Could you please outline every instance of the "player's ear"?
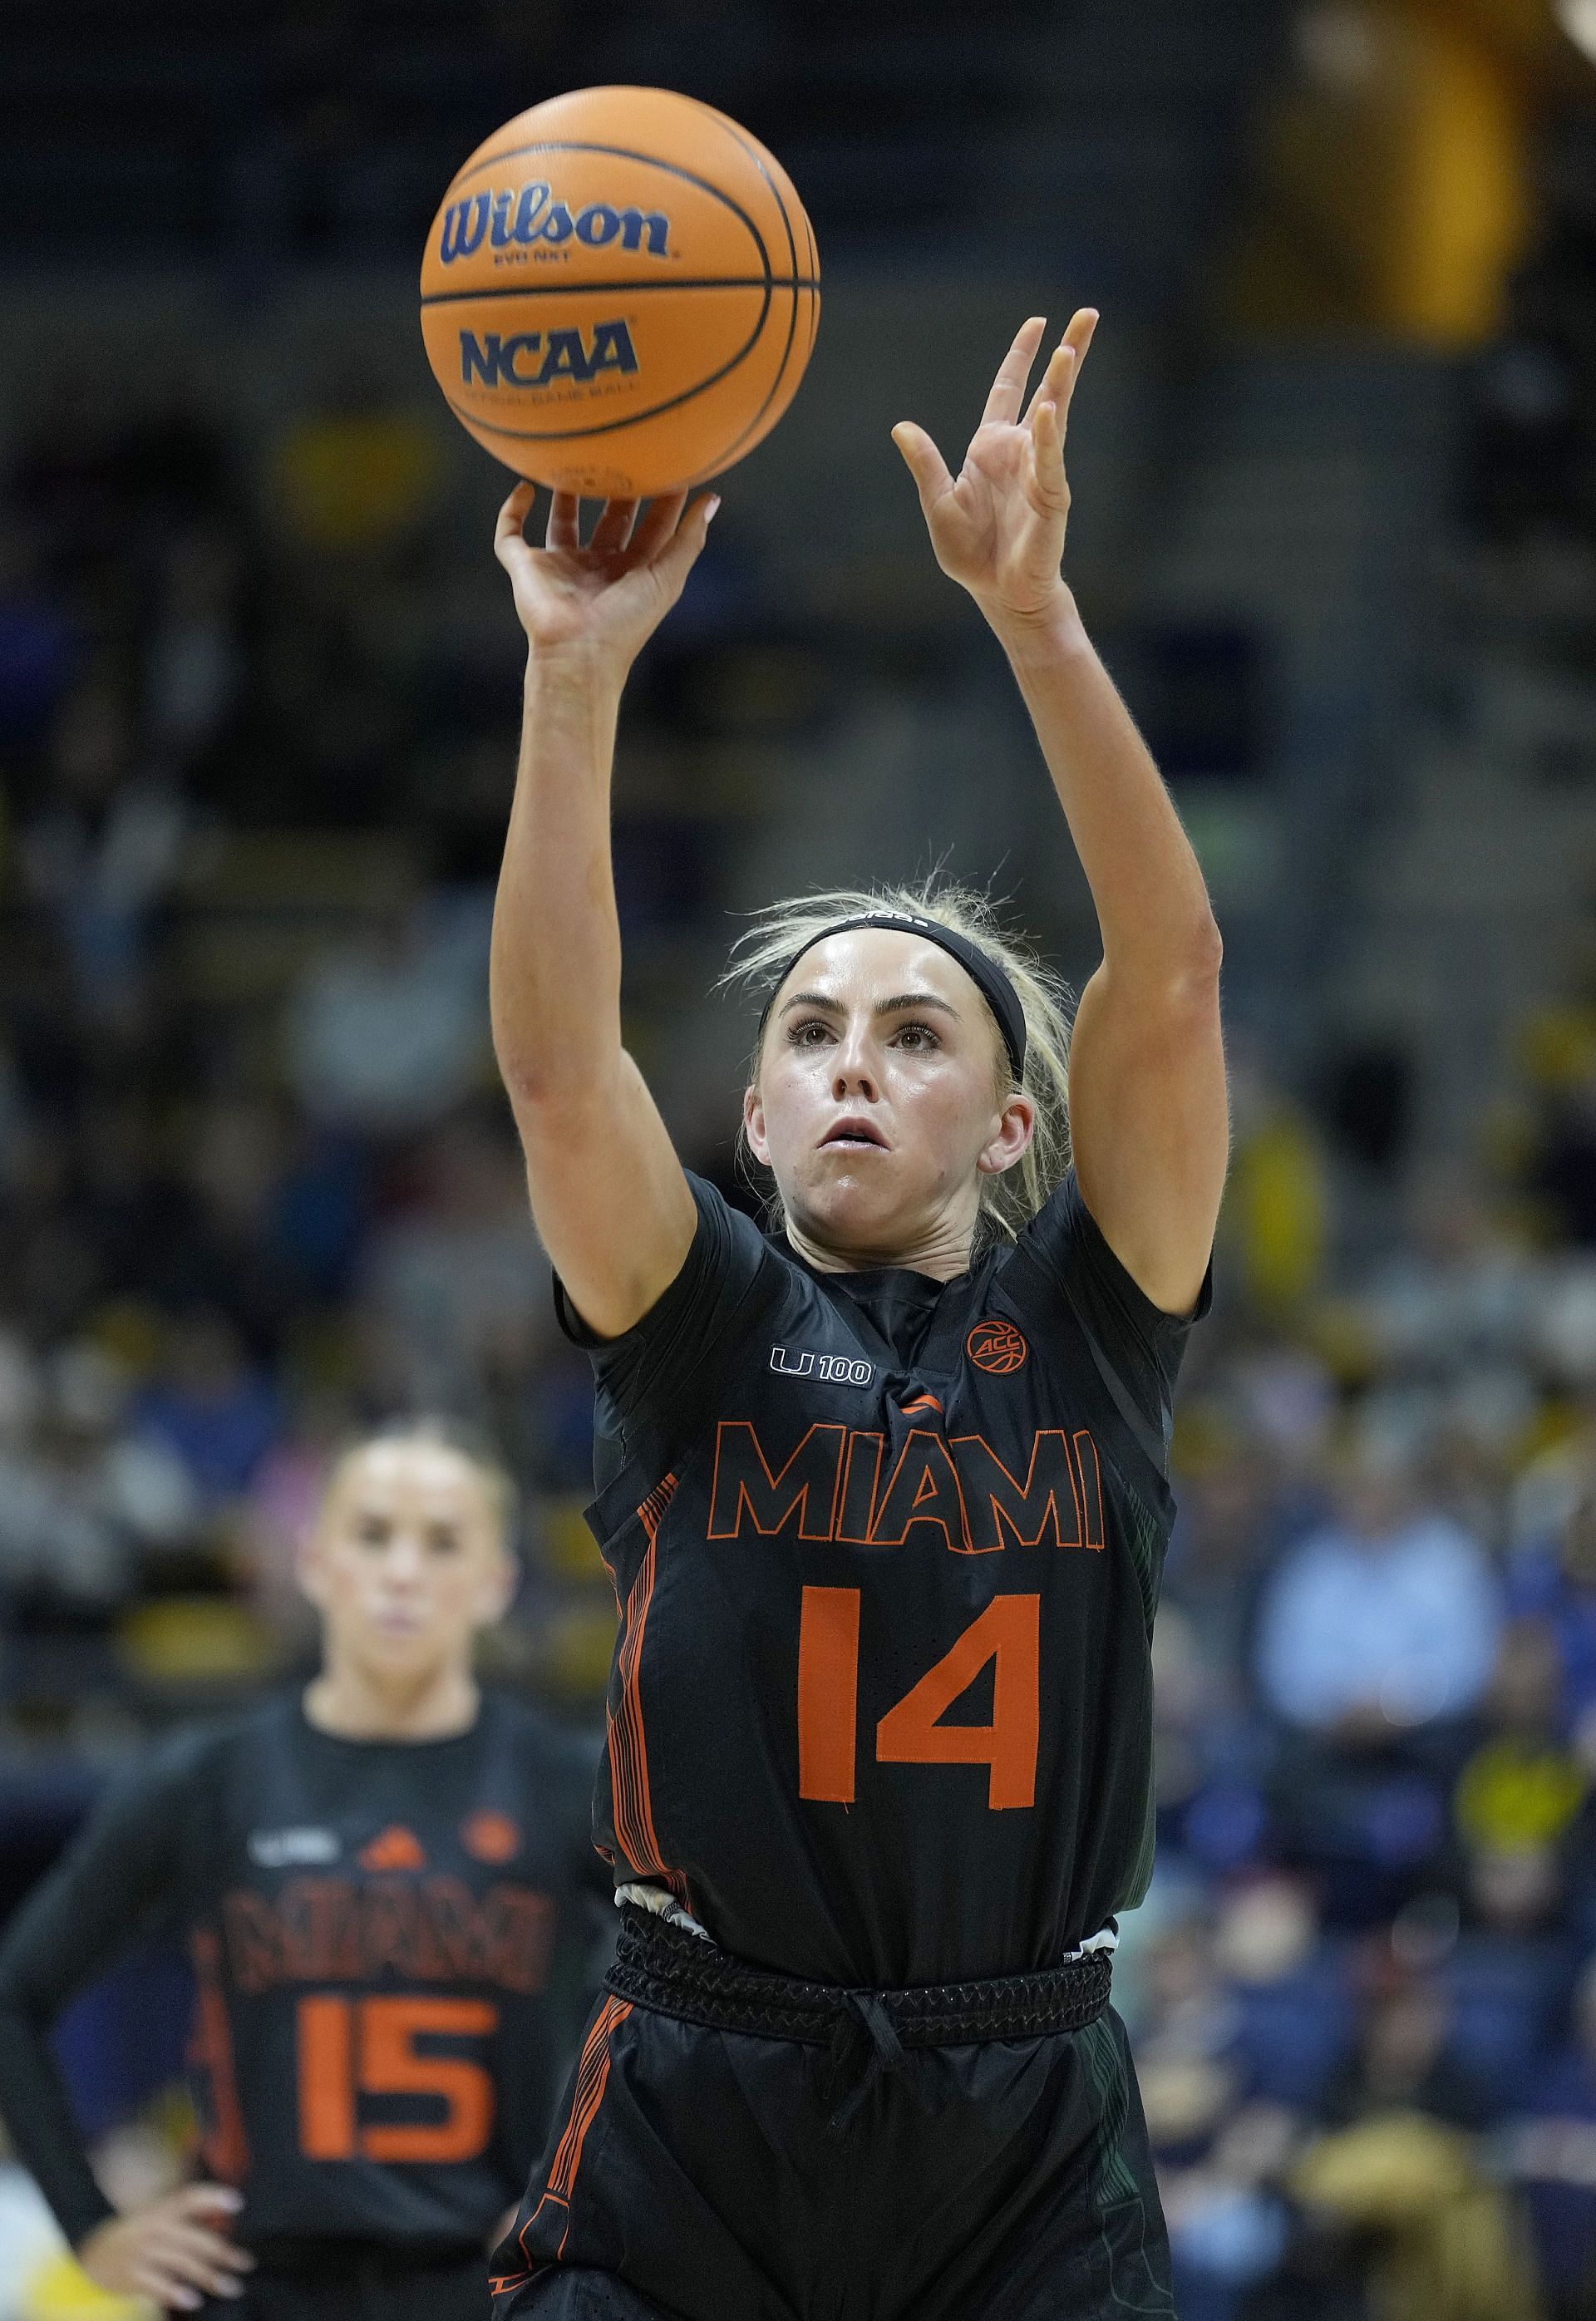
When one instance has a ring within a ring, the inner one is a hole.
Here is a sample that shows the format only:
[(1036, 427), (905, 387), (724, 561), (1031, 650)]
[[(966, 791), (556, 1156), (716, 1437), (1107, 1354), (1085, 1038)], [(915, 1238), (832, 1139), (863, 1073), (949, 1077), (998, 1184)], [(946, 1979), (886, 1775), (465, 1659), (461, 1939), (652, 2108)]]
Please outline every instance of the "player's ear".
[(1031, 1097), (1017, 1091), (1007, 1098), (997, 1134), (988, 1142), (978, 1159), (978, 1169), (981, 1173), (1002, 1174), (1016, 1164), (1031, 1143), (1036, 1125), (1036, 1107)]
[(745, 1138), (754, 1159), (762, 1166), (769, 1166), (769, 1147), (765, 1133), (762, 1103), (757, 1082), (745, 1088), (743, 1099), (743, 1120)]

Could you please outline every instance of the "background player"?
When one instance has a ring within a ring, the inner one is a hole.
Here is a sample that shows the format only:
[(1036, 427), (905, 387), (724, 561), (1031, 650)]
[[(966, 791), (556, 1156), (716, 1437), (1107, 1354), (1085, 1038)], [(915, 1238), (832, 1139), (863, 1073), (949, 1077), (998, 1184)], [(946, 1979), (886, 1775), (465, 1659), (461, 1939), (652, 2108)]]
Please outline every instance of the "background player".
[(716, 505), (609, 505), (584, 550), (573, 502), (556, 500), (542, 554), (523, 539), (529, 493), (506, 503), (497, 542), (530, 642), (523, 751), (494, 934), (497, 1047), (526, 1151), (534, 1210), (599, 1379), (597, 1532), (625, 1607), (598, 1817), (631, 1908), (559, 2135), (495, 2264), (506, 2313), (781, 2317), (798, 2312), (953, 2321), (1171, 2313), (1167, 2249), (1123, 2030), (1106, 2010), (1114, 1914), (1145, 1891), (1151, 1859), (1150, 1630), (1172, 1509), (1165, 1471), (1170, 1399), (1188, 1323), (1199, 1309), (1228, 1146), (1216, 931), (1199, 869), (1154, 767), (1089, 642), (1060, 570), (1066, 523), (1063, 418), (1097, 317), (1080, 312), (1026, 405), (1043, 323), (1015, 339), (956, 482), (921, 430), (898, 428), (941, 565), (975, 597), (1011, 660), (1093, 894), (1104, 949), (1067, 1038), (1058, 994), (966, 897), (835, 895), (773, 907), (748, 946), (766, 1006), (743, 1115), (749, 1146), (775, 1179), (783, 1231), (770, 1242), (683, 1169), (620, 1033), (620, 953), (608, 850), (610, 745), (627, 664), (682, 587)]
[[(591, 1936), (588, 1752), (505, 1698), (480, 1695), (471, 1670), (473, 1637), (503, 1612), (514, 1586), (512, 1486), (496, 1464), (440, 1425), (425, 1422), (362, 1442), (340, 1461), (303, 1554), (302, 1582), (322, 1616), (323, 1670), (304, 1694), (170, 1742), (108, 1803), (14, 1919), (0, 1953), (0, 2112), (90, 2276), (103, 2287), (191, 2311), (209, 2295), (261, 2316), (346, 2315), (365, 2288), (391, 2292), (383, 2310), (445, 2321), (486, 2312), (485, 2244), (526, 2177), (579, 2009)], [(117, 2217), (95, 2182), (49, 2044), (50, 2027), (71, 1998), (153, 1922), (180, 1926), (196, 1971), (194, 2077), (207, 2178), (134, 2214)]]

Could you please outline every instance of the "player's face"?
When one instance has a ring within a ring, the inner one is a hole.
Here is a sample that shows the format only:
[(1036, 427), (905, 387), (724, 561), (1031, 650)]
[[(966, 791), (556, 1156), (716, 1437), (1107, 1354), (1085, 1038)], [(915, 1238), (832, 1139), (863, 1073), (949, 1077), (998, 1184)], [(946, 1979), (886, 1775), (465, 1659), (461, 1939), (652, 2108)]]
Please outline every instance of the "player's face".
[(777, 994), (765, 1031), (758, 1082), (744, 1100), (749, 1145), (774, 1174), (788, 1216), (801, 1237), (861, 1261), (888, 1263), (969, 1235), (975, 1223), (982, 1177), (1013, 1166), (1029, 1141), (1035, 1119), (1030, 1099), (1008, 1094), (999, 1042), (984, 1000), (960, 964), (935, 945), (899, 930), (860, 929), (826, 938), (800, 957)]
[(485, 1481), (469, 1459), (445, 1445), (403, 1441), (369, 1444), (348, 1460), (336, 1478), (305, 1552), (301, 1574), (306, 1591), (322, 1614), (327, 1652), (354, 1657), (370, 1674), (407, 1681), (451, 1664), (467, 1665), (477, 1630), (501, 1616), (512, 1589), (514, 1573)]

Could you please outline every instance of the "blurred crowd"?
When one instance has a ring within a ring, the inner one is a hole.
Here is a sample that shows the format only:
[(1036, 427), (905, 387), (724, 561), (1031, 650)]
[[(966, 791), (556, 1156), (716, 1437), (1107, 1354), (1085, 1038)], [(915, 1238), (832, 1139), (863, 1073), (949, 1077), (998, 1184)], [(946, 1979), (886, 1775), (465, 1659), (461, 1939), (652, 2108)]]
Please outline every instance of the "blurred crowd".
[(1537, 232), (1509, 286), (1505, 328), (1481, 361), (1474, 388), (1472, 455), (1466, 496), (1470, 514), (1481, 535), (1507, 552), (1588, 551), (1596, 524), (1596, 341), (1591, 293), (1596, 279), (1596, 150), (1588, 116), (1577, 110), (1547, 124), (1538, 146)]
[[(513, 756), (518, 646), (486, 556), (476, 596), (449, 537), (440, 441), (423, 421), (347, 395), (299, 419), (248, 472), (203, 414), (41, 412), (12, 450), (0, 523), (0, 1909), (48, 1853), (82, 1800), (59, 1770), (302, 1665), (309, 1639), (293, 1580), (294, 1550), (337, 1443), (366, 1417), (442, 1406), (489, 1426), (527, 1483), (526, 1588), (497, 1647), (499, 1674), (582, 1715), (600, 1695), (614, 1610), (581, 1520), (591, 1448), (587, 1367), (561, 1340), (488, 1049), (483, 994), (491, 885)], [(1120, 1976), (1173, 2231), (1185, 2321), (1574, 2321), (1596, 2307), (1596, 1011), (1574, 988), (1526, 1028), (1518, 1079), (1447, 1168), (1285, 1094), (1238, 1051), (1236, 1156), (1214, 1317), (1194, 1341), (1174, 1444), (1181, 1506), (1156, 1644), (1161, 1862), (1152, 1898), (1126, 1926)], [(716, 903), (715, 833), (676, 799), (668, 749), (617, 833), (628, 937), (641, 959)], [(689, 614), (683, 656), (643, 686), (643, 723), (703, 720)], [(689, 1154), (731, 1189), (729, 1135)]]
[(1513, 1173), (1421, 1170), (1385, 1252), (1352, 1271), (1300, 1252), (1335, 1247), (1311, 1128), (1278, 1101), (1259, 1111), (1242, 1072), (1237, 1176), (1227, 1225), (1231, 1301), (1195, 1345), (1176, 1430), (1181, 1505), (1155, 1643), (1162, 1853), (1150, 1904), (1128, 1925), (1119, 1979), (1169, 2202), (1186, 2321), (1383, 2315), (1431, 2321), (1571, 2321), (1596, 2311), (1596, 1249), (1590, 1214), (1596, 1156), (1573, 1132), (1596, 1086), (1596, 1018), (1560, 1009), (1562, 1071), (1549, 1071), (1547, 1025), (1530, 1040), (1516, 1134), (1499, 1138)]
[[(587, 1366), (561, 1341), (489, 1050), (484, 997), (492, 888), (514, 762), (522, 645), (488, 551), (462, 553), (449, 419), (337, 391), (243, 459), (220, 424), (187, 405), (123, 412), (62, 387), (12, 443), (0, 501), (0, 1726), (19, 1747), (103, 1735), (294, 1663), (306, 1644), (293, 1546), (334, 1448), (360, 1423), (400, 1408), (467, 1414), (501, 1441), (528, 1485), (528, 1588), (502, 1650), (515, 1672), (585, 1708), (608, 1658), (610, 1595), (579, 1518), (590, 1473)], [(714, 861), (715, 835), (700, 800), (679, 817), (670, 763), (655, 752), (647, 797), (616, 818), (622, 906), (640, 968), (701, 900), (691, 862)], [(679, 656), (632, 705), (634, 740), (694, 713)], [(627, 1003), (646, 1040), (652, 995)], [(683, 618), (687, 659), (707, 625)]]

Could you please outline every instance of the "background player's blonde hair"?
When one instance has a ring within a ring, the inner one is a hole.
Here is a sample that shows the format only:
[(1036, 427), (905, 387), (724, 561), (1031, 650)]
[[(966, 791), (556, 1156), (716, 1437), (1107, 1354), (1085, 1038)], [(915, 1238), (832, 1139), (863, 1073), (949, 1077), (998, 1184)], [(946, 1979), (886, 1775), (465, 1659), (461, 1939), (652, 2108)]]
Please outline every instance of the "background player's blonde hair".
[(387, 1445), (412, 1443), (450, 1451), (476, 1471), (492, 1513), (500, 1544), (510, 1552), (516, 1547), (521, 1497), (511, 1472), (490, 1439), (468, 1423), (438, 1414), (391, 1418), (348, 1438), (334, 1459), (324, 1496), (324, 1505), (329, 1500), (352, 1463), (369, 1451)]
[[(764, 1007), (791, 960), (830, 927), (847, 919), (881, 912), (925, 917), (973, 942), (1002, 966), (1019, 999), (1026, 1026), (1026, 1060), (1021, 1087), (1036, 1106), (1035, 1133), (1022, 1158), (1002, 1176), (983, 1179), (980, 1212), (992, 1226), (1009, 1238), (1039, 1210), (1069, 1168), (1068, 1055), (1073, 997), (1069, 988), (1004, 926), (988, 894), (935, 876), (919, 884), (831, 889), (777, 901), (761, 911), (735, 944), (721, 985), (744, 991)], [(982, 998), (991, 1033), (999, 1095), (1007, 1095), (1016, 1088), (999, 1026)], [(750, 1067), (750, 1081), (757, 1086), (762, 1058), (757, 1042)], [(744, 1166), (755, 1167), (743, 1135), (739, 1149)], [(780, 1216), (780, 1201), (771, 1196), (772, 1215)]]

